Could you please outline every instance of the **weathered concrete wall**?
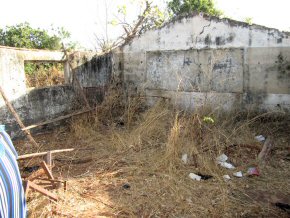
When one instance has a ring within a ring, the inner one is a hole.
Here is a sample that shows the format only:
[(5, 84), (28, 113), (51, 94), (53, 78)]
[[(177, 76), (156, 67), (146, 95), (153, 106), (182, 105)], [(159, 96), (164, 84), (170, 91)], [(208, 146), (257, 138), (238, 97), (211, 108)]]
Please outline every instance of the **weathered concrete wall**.
[(174, 91), (182, 91), (189, 92), (194, 91), (207, 92), (211, 91), (218, 92), (236, 92), (241, 93), (243, 90), (243, 49), (233, 49), (211, 50), (197, 50), (177, 51), (147, 52), (147, 64), (146, 89), (158, 89)]
[[(55, 62), (53, 61), (61, 62), (65, 61), (63, 52), (56, 52), (41, 50), (32, 50), (15, 48), (5, 47), (0, 46), (0, 84), (11, 101), (12, 100), (16, 99), (26, 93), (26, 88), (24, 66), (24, 61), (44, 61)], [(3, 105), (3, 101), (0, 99), (0, 106)]]
[(125, 58), (124, 67), (124, 79), (130, 92), (135, 91), (142, 93), (148, 96), (157, 96), (170, 98), (174, 104), (183, 105), (187, 108), (190, 107), (200, 106), (202, 102), (207, 103), (227, 109), (231, 108), (235, 106), (242, 108), (260, 109), (262, 110), (271, 109), (279, 109), (290, 110), (290, 48), (279, 47), (277, 48), (243, 48), (221, 49), (184, 50), (174, 51), (149, 51), (145, 53), (145, 66), (139, 67), (136, 60), (142, 55), (129, 55), (133, 60)]
[(110, 54), (101, 55), (101, 56), (97, 55), (93, 52), (74, 52), (69, 56), (69, 60), (73, 68), (73, 72), (70, 73), (69, 78), (69, 82), (73, 84), (72, 78), (72, 74), (74, 73), (79, 81), (89, 101), (90, 105), (95, 105), (101, 102), (109, 85), (111, 81), (112, 75), (112, 55)]
[[(29, 125), (34, 124), (38, 122), (51, 119), (68, 113), (74, 109), (76, 105), (76, 98), (74, 90), (71, 86), (53, 86), (55, 87), (50, 87), (30, 90), (20, 97), (12, 101), (11, 102), (13, 106), (19, 115), (21, 119), (25, 125)], [(1, 123), (6, 125), (8, 130), (14, 132), (19, 129), (17, 124), (14, 118), (10, 112), (5, 105), (0, 107), (0, 117)]]
[(193, 108), (201, 104), (207, 103), (228, 109), (234, 106), (242, 108), (269, 109), (281, 109), (290, 110), (289, 94), (290, 78), (290, 34), (262, 26), (248, 24), (227, 19), (220, 19), (204, 15), (183, 16), (171, 22), (158, 29), (148, 31), (139, 37), (134, 38), (131, 42), (114, 51), (113, 58), (113, 69), (114, 75), (124, 80), (128, 92), (138, 92), (154, 98), (159, 97), (169, 97), (174, 104)]
[(290, 94), (290, 46), (287, 48), (249, 48), (245, 56), (246, 62), (249, 68), (244, 72), (247, 74), (245, 80), (245, 86), (247, 86), (247, 91), (261, 93), (286, 94)]
[(249, 25), (246, 23), (236, 21), (228, 19), (218, 19), (218, 18), (205, 15), (194, 14), (188, 16), (180, 17), (173, 21), (166, 24), (161, 28), (148, 31), (139, 37), (135, 38), (123, 48), (124, 53), (133, 52), (163, 50), (183, 50), (192, 49), (215, 48), (251, 47), (289, 47), (290, 41), (290, 34), (273, 29), (257, 25)]
[[(63, 52), (54, 52), (42, 50), (32, 50), (4, 47), (0, 47), (0, 85), (4, 90), (8, 98), (12, 103), (25, 125), (29, 125), (38, 122), (52, 119), (78, 109), (82, 108), (82, 104), (79, 98), (78, 91), (72, 82), (72, 73), (75, 73), (80, 82), (89, 101), (92, 105), (102, 101), (106, 89), (111, 79), (112, 64), (110, 55), (98, 56), (94, 53), (84, 52), (78, 52), (74, 53), (69, 56), (73, 68), (72, 72)], [(63, 62), (65, 67), (65, 78), (68, 86), (55, 86), (37, 89), (27, 89), (25, 80), (24, 61), (35, 62)], [(8, 110), (2, 97), (0, 95), (0, 117), (1, 123), (6, 124), (9, 130), (15, 131), (19, 129), (14, 119)]]
[(70, 60), (69, 60), (72, 64), (73, 69), (74, 67), (74, 72), (76, 75), (82, 86), (83, 87), (100, 87), (98, 88), (104, 87), (108, 85), (111, 79), (112, 67), (112, 61), (111, 54), (107, 54), (105, 55), (99, 56), (94, 53), (82, 52), (74, 52), (74, 53), (70, 55)]

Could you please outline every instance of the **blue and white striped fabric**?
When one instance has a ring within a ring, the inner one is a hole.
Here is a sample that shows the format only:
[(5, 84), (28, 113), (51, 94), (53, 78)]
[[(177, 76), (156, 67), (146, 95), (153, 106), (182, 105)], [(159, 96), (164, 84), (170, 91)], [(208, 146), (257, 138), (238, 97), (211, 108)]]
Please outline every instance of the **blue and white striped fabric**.
[(20, 174), (17, 162), (17, 153), (8, 134), (0, 127), (0, 218), (26, 218), (26, 213), (27, 213), (25, 197)]

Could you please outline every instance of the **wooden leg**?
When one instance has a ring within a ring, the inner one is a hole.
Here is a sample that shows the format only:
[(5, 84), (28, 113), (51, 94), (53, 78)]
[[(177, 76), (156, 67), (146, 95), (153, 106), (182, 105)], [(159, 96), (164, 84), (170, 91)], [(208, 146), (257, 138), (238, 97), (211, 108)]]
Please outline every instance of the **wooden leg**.
[(53, 181), (54, 179), (53, 175), (50, 169), (47, 165), (45, 161), (42, 161), (44, 162), (40, 162), (42, 163), (40, 164), (43, 169), (44, 170), (46, 175), (47, 175), (48, 179), (50, 179), (51, 184), (55, 189), (57, 186), (57, 184)]
[(48, 177), (49, 179), (54, 180), (54, 178), (50, 169), (49, 168), (49, 167), (44, 160), (43, 162), (40, 163), (42, 164), (40, 164), (43, 169), (45, 173)]
[(27, 181), (29, 188), (42, 194), (55, 201), (59, 200), (58, 199), (58, 197), (54, 194), (50, 192), (38, 185), (33, 182), (29, 181)]
[(39, 180), (44, 181), (55, 182), (53, 183), (61, 184), (61, 182), (64, 186), (64, 191), (68, 190), (67, 189), (67, 181), (63, 180), (55, 179), (39, 178)]
[(51, 151), (48, 151), (46, 156), (45, 157), (45, 161), (46, 163), (50, 169), (51, 171), (52, 169), (51, 170), (52, 166), (52, 155)]
[(64, 181), (64, 191), (68, 190), (67, 189), (67, 181)]

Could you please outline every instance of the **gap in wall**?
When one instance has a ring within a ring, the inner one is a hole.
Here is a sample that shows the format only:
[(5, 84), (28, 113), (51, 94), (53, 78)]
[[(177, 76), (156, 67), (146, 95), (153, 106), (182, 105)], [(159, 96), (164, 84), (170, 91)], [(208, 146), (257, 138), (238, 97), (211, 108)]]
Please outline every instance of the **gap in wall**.
[(60, 62), (35, 62), (25, 61), (24, 66), (25, 69), (26, 85), (27, 88), (39, 88), (51, 86), (61, 85), (65, 84), (64, 73), (64, 63)]

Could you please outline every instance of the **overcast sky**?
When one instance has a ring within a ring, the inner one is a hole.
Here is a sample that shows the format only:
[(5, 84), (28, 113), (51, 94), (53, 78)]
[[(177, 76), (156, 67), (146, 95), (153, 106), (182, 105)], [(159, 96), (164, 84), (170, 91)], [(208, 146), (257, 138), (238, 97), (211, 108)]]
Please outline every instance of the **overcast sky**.
[[(104, 33), (106, 5), (104, 4), (104, 0), (52, 0), (46, 1), (40, 0), (0, 0), (1, 5), (0, 22), (0, 27), (4, 27), (7, 25), (13, 25), (27, 21), (34, 27), (49, 28), (51, 24), (57, 27), (62, 26), (72, 34), (73, 40), (79, 41), (82, 46), (88, 48), (93, 48), (95, 43), (94, 33), (99, 35)], [(251, 17), (254, 23), (280, 29), (281, 30), (290, 31), (290, 0), (216, 0), (217, 7), (224, 12), (226, 16), (242, 21), (247, 17)], [(107, 7), (109, 20), (113, 18), (116, 13), (116, 6), (127, 2), (130, 18), (133, 18), (139, 11), (130, 4), (130, 0), (108, 0)], [(115, 36), (119, 33), (112, 28), (109, 31), (109, 37)], [(162, 5), (165, 0), (151, 0)]]

